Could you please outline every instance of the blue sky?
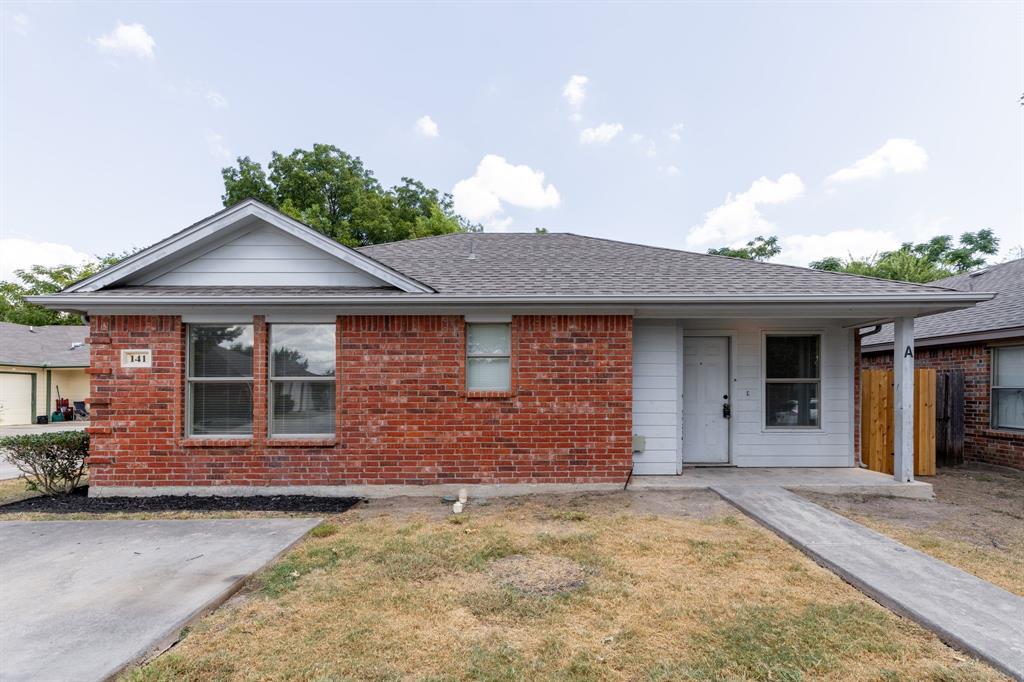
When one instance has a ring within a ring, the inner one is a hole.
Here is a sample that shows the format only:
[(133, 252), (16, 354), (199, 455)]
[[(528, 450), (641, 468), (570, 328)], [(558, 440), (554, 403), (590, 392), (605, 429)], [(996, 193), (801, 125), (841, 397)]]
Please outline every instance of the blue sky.
[(825, 255), (866, 255), (911, 240), (990, 227), (1002, 238), (1004, 255), (1024, 239), (1024, 34), (1024, 3), (878, 3), (562, 4), (94, 3), (21, 4), (2, 5), (0, 236), (0, 277), (33, 262), (57, 262), (151, 243), (221, 208), (220, 168), (242, 154), (266, 162), (272, 153), (325, 141), (361, 157), (386, 185), (407, 174), (456, 195), (458, 207), (491, 230), (531, 231), (536, 227), (700, 251), (764, 234), (779, 234), (784, 250), (778, 261), (802, 264)]

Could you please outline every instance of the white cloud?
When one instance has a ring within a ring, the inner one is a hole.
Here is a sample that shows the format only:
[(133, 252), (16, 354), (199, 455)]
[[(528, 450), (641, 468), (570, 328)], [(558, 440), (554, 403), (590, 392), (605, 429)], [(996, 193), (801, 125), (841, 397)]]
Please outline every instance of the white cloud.
[(558, 207), (561, 197), (553, 184), (545, 184), (545, 174), (524, 165), (513, 165), (501, 156), (490, 154), (484, 157), (478, 165), (474, 175), (456, 183), (452, 191), (456, 211), (470, 220), (482, 222), (489, 228), (498, 230), (506, 229), (511, 222), (510, 218), (502, 216), (504, 204), (520, 207), (537, 209)]
[(92, 41), (100, 51), (120, 55), (127, 55), (150, 59), (154, 57), (155, 40), (147, 32), (142, 24), (124, 24), (119, 21), (117, 27), (109, 34), (97, 38)]
[(710, 246), (735, 245), (759, 234), (768, 235), (775, 233), (775, 226), (762, 215), (760, 206), (784, 203), (800, 197), (804, 191), (804, 183), (796, 174), (787, 173), (774, 180), (764, 177), (755, 180), (747, 191), (736, 195), (728, 195), (723, 204), (707, 212), (702, 223), (691, 228), (686, 239), (688, 246), (695, 248)]
[(416, 120), (415, 129), (418, 134), (425, 137), (434, 138), (439, 137), (439, 128), (437, 123), (427, 114)]
[(11, 280), (14, 276), (14, 270), (21, 269), (27, 269), (33, 265), (55, 266), (69, 264), (77, 265), (93, 260), (89, 254), (83, 253), (66, 244), (50, 242), (42, 242), (18, 238), (2, 238), (0, 242), (0, 280)]
[(22, 13), (15, 12), (8, 14), (10, 20), (9, 27), (15, 32), (21, 35), (27, 35), (30, 27), (31, 21), (28, 15)]
[(211, 89), (206, 92), (205, 98), (210, 105), (215, 109), (223, 109), (228, 108), (229, 104), (227, 99), (220, 93)]
[(582, 130), (580, 134), (580, 142), (584, 144), (592, 144), (594, 143), (603, 144), (607, 143), (617, 136), (623, 129), (623, 125), (619, 123), (603, 123), (598, 126)]
[(565, 85), (562, 91), (562, 95), (571, 109), (570, 118), (575, 121), (581, 120), (581, 110), (585, 100), (586, 94), (586, 86), (589, 80), (586, 76), (580, 75), (573, 75)]
[(206, 140), (209, 152), (214, 158), (223, 161), (231, 160), (233, 156), (231, 150), (228, 148), (222, 135), (213, 131), (207, 131)]
[(670, 140), (677, 142), (681, 141), (681, 133), (684, 128), (684, 124), (680, 122), (673, 125), (668, 129), (667, 134)]
[(831, 182), (846, 182), (870, 178), (878, 178), (890, 173), (905, 173), (927, 169), (928, 157), (927, 151), (913, 140), (894, 138), (886, 141), (879, 149), (857, 161), (852, 165), (835, 172), (826, 179)]
[(658, 166), (659, 171), (663, 172), (668, 175), (678, 175), (680, 172), (679, 168), (674, 165), (670, 164), (665, 166)]
[(632, 133), (629, 138), (631, 144), (644, 146), (644, 153), (646, 157), (653, 158), (657, 156), (657, 147), (654, 141), (639, 133)]
[(780, 262), (803, 266), (827, 256), (865, 258), (884, 251), (893, 250), (900, 246), (901, 241), (894, 233), (884, 230), (851, 229), (835, 231), (820, 235), (793, 235), (780, 237), (781, 254), (776, 258)]

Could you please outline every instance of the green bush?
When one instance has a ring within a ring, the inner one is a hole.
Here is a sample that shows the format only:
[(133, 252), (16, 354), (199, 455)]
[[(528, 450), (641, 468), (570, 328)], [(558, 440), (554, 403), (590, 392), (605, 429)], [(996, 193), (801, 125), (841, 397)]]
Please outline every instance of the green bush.
[(51, 495), (69, 493), (78, 485), (84, 473), (89, 446), (89, 435), (83, 431), (66, 431), (60, 432), (14, 436), (0, 438), (0, 452), (25, 475), (29, 488)]

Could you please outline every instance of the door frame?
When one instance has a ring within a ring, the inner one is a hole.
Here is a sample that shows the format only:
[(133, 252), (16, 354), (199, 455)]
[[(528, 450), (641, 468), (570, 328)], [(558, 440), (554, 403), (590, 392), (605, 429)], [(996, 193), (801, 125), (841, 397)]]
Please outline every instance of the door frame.
[[(684, 464), (683, 459), (683, 436), (682, 431), (683, 413), (685, 397), (684, 392), (685, 388), (684, 377), (685, 365), (684, 354), (687, 337), (722, 337), (727, 339), (728, 347), (727, 353), (728, 363), (727, 384), (729, 388), (729, 405), (735, 408), (735, 387), (737, 382), (734, 370), (737, 365), (736, 348), (736, 339), (738, 332), (734, 329), (708, 329), (688, 330), (681, 324), (679, 330), (678, 377), (680, 392), (679, 408), (677, 414), (679, 429), (679, 455), (677, 465), (677, 473), (681, 475)], [(734, 440), (735, 409), (727, 427), (727, 462), (719, 463), (695, 464), (691, 466), (734, 466), (733, 446)]]

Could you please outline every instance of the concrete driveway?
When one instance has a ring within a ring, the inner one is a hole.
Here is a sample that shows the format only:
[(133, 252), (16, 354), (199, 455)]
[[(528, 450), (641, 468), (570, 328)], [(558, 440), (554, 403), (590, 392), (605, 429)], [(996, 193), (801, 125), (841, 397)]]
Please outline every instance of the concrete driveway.
[[(41, 425), (34, 424), (22, 425), (10, 425), (0, 426), (0, 438), (8, 436), (43, 433), (58, 431), (84, 430), (88, 425), (89, 421), (81, 420), (82, 421), (63, 422)], [(10, 463), (4, 455), (3, 451), (0, 451), (0, 480), (12, 479), (21, 476), (21, 472)]]
[(182, 627), (229, 597), (246, 578), (278, 556), (318, 523), (318, 519), (0, 522), (0, 680), (88, 681), (105, 679), (148, 654), (162, 650), (175, 641)]

